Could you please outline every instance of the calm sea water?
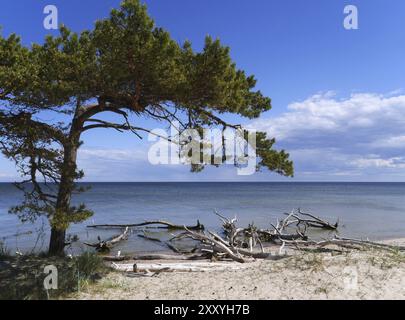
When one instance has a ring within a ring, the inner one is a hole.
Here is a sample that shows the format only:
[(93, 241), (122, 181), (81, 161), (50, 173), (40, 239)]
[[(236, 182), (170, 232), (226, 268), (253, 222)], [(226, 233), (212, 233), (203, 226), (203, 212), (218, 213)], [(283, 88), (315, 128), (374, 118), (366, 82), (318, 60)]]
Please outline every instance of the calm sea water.
[[(86, 249), (82, 242), (96, 241), (97, 237), (106, 238), (114, 234), (118, 231), (88, 230), (85, 225), (94, 223), (98, 224), (109, 223), (117, 224), (136, 223), (153, 219), (165, 219), (176, 223), (194, 225), (198, 218), (206, 227), (216, 230), (220, 229), (220, 222), (213, 213), (215, 209), (227, 216), (237, 216), (241, 225), (246, 225), (253, 221), (261, 227), (267, 227), (278, 218), (283, 218), (283, 213), (299, 207), (335, 222), (338, 218), (342, 226), (340, 233), (344, 236), (369, 238), (377, 240), (390, 238), (405, 237), (405, 183), (93, 183), (91, 190), (74, 198), (75, 202), (84, 202), (96, 213), (87, 222), (72, 226), (69, 230), (69, 234), (77, 234), (81, 241), (74, 246), (74, 251)], [(0, 240), (6, 243), (7, 247), (13, 250), (17, 248), (24, 252), (32, 250), (43, 250), (47, 247), (49, 228), (46, 221), (38, 220), (35, 224), (19, 222), (16, 216), (8, 214), (8, 208), (21, 200), (21, 194), (12, 184), (0, 184)], [(114, 250), (129, 252), (151, 250), (162, 251), (163, 247), (140, 238), (136, 234), (132, 234), (130, 239)], [(160, 234), (164, 237), (169, 235)]]

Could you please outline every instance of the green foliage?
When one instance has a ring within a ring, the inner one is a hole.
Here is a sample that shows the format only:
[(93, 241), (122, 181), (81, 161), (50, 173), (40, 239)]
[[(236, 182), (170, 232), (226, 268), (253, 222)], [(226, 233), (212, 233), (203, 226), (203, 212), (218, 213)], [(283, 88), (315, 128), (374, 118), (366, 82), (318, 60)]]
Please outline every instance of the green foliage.
[(87, 210), (85, 205), (83, 204), (78, 207), (71, 207), (71, 211), (67, 214), (63, 211), (57, 210), (55, 212), (52, 216), (50, 223), (53, 228), (60, 230), (66, 230), (71, 223), (79, 223), (85, 221), (93, 215), (93, 211)]
[(289, 154), (284, 151), (276, 151), (272, 149), (273, 144), (275, 143), (275, 139), (268, 139), (266, 133), (262, 132), (258, 132), (256, 136), (256, 152), (260, 159), (258, 165), (258, 169), (265, 167), (272, 171), (289, 176), (293, 176), (294, 173), (293, 168), (293, 162), (289, 158)]

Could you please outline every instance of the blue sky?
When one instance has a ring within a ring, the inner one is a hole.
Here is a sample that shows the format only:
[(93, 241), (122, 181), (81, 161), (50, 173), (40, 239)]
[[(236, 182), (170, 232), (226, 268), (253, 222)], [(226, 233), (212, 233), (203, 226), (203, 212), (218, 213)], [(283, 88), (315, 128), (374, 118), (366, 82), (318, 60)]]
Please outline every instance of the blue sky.
[[(272, 133), (278, 141), (277, 147), (288, 150), (295, 163), (296, 175), (294, 179), (287, 179), (265, 172), (246, 177), (239, 177), (232, 167), (211, 168), (198, 175), (189, 173), (188, 168), (180, 166), (151, 166), (147, 160), (148, 143), (138, 141), (132, 135), (100, 130), (84, 134), (85, 143), (80, 152), (78, 165), (85, 170), (86, 180), (93, 181), (263, 180), (302, 181), (405, 181), (405, 62), (405, 2), (401, 0), (365, 0), (359, 1), (325, 0), (206, 0), (202, 1), (176, 0), (147, 0), (146, 4), (157, 25), (166, 28), (177, 41), (191, 40), (195, 49), (200, 49), (207, 34), (220, 38), (223, 43), (231, 47), (231, 53), (238, 66), (257, 77), (259, 89), (272, 98), (274, 108), (257, 120), (243, 122), (249, 126)], [(119, 5), (120, 0), (69, 0), (3, 0), (0, 12), (0, 22), (4, 35), (14, 32), (21, 35), (24, 44), (42, 41), (46, 33), (58, 34), (44, 29), (42, 23), (45, 16), (42, 12), (46, 4), (56, 5), (59, 11), (59, 20), (75, 31), (91, 28), (95, 20), (107, 16), (111, 8)], [(349, 4), (356, 5), (359, 13), (359, 30), (343, 29), (344, 7)], [(0, 156), (0, 181), (12, 181), (19, 177), (12, 164)], [(241, 119), (229, 116), (229, 119), (239, 123)]]

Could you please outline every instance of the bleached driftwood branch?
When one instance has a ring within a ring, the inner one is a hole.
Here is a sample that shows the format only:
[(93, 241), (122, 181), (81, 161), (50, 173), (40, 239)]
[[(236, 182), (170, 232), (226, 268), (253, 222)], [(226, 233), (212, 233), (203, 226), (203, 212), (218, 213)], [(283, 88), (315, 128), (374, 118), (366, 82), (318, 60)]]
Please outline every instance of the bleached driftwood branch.
[(92, 247), (93, 247), (98, 251), (105, 252), (103, 251), (108, 251), (114, 246), (120, 242), (127, 239), (129, 234), (130, 229), (127, 226), (124, 231), (120, 234), (113, 237), (107, 240), (101, 240), (99, 236), (99, 242), (97, 243), (85, 243), (85, 245)]
[[(309, 213), (303, 212), (299, 207), (298, 212), (299, 213), (290, 215), (296, 219), (297, 219), (297, 223), (306, 225), (310, 227), (317, 228), (332, 230), (337, 230), (338, 228), (339, 222), (338, 220), (335, 224), (331, 224), (331, 223)], [(310, 219), (306, 219), (299, 216), (299, 215), (307, 217)]]

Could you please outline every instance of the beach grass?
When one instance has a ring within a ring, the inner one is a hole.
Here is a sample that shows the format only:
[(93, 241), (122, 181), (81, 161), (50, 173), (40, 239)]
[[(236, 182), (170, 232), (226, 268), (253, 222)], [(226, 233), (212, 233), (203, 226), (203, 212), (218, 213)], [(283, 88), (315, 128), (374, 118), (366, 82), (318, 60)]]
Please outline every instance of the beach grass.
[[(0, 299), (15, 300), (35, 300), (58, 299), (70, 293), (82, 290), (93, 283), (104, 275), (108, 273), (109, 269), (105, 265), (102, 260), (97, 254), (86, 252), (74, 258), (63, 257), (49, 257), (44, 254), (20, 256), (0, 255)], [(45, 267), (50, 265), (55, 266), (58, 272), (57, 279), (57, 289), (46, 290), (44, 286), (44, 279), (48, 275), (44, 273)]]

